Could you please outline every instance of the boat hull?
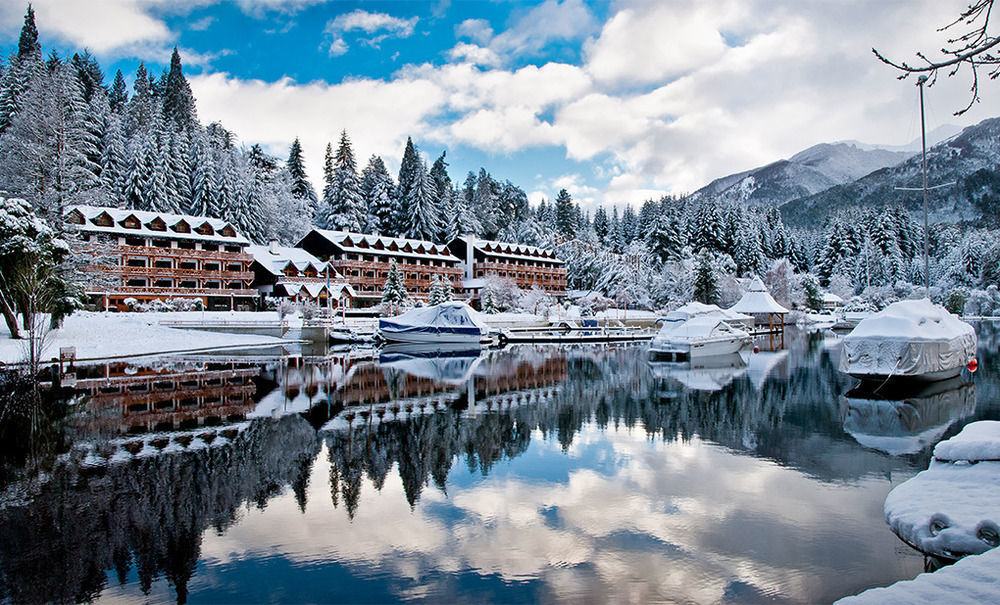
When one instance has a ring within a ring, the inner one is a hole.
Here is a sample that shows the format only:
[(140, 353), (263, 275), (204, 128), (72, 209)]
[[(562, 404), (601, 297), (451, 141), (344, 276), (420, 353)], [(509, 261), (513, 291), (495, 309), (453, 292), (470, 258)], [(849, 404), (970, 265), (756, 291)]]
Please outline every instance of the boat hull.
[(732, 338), (704, 341), (682, 341), (662, 340), (658, 342), (654, 341), (650, 347), (650, 353), (654, 355), (674, 356), (679, 355), (693, 357), (703, 357), (728, 355), (739, 352), (748, 342), (747, 337), (732, 337)]
[(442, 331), (434, 333), (420, 332), (392, 332), (382, 331), (382, 337), (388, 342), (394, 342), (408, 344), (464, 344), (478, 346), (482, 338), (482, 334), (468, 334)]

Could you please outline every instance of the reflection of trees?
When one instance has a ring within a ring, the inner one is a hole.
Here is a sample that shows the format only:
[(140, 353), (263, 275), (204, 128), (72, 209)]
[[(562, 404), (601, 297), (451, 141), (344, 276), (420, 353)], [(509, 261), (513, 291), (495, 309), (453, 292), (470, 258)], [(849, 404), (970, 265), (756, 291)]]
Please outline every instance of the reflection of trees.
[(69, 461), (56, 466), (49, 481), (41, 485), (29, 503), (0, 509), (0, 533), (5, 537), (0, 546), (0, 599), (17, 602), (93, 600), (104, 588), (106, 569), (114, 569), (123, 583), (130, 568), (136, 569), (142, 590), (148, 593), (154, 579), (162, 573), (176, 590), (179, 603), (186, 601), (188, 583), (198, 559), (202, 532), (211, 526), (220, 532), (233, 523), (242, 502), (251, 501), (262, 507), (286, 485), (302, 485), (302, 460), (313, 460), (320, 449), (313, 429), (298, 415), (275, 421), (257, 421), (238, 434), (230, 445), (136, 459), (95, 469)]

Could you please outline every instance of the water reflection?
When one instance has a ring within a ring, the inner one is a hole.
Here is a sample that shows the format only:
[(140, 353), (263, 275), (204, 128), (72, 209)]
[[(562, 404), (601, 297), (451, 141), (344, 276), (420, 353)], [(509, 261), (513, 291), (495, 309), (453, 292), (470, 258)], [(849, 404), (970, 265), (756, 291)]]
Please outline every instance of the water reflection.
[[(531, 347), (429, 358), (406, 351), (258, 355), (255, 359), (211, 356), (79, 368), (76, 387), (85, 397), (69, 423), (73, 447), (45, 477), (29, 477), (9, 487), (0, 524), (0, 598), (17, 602), (88, 600), (98, 598), (229, 601), (397, 600), (401, 599), (581, 601), (683, 599), (703, 602), (772, 600), (823, 601), (918, 573), (923, 564), (885, 528), (880, 505), (891, 487), (925, 465), (934, 434), (957, 431), (968, 420), (997, 413), (996, 406), (975, 406), (975, 395), (996, 390), (988, 354), (975, 384), (891, 403), (845, 395), (855, 383), (836, 371), (837, 341), (821, 334), (787, 339), (787, 349), (765, 352), (720, 368), (650, 366), (641, 347)], [(923, 436), (900, 457), (866, 446), (864, 436), (903, 437)], [(918, 408), (920, 422), (885, 423), (881, 406)]]

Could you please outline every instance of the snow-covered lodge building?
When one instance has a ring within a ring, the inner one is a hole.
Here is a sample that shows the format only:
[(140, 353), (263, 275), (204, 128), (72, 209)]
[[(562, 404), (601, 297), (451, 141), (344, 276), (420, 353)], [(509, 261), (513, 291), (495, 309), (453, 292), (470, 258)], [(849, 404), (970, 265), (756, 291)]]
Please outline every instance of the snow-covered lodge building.
[(567, 271), (564, 266), (564, 261), (557, 258), (554, 251), (526, 245), (479, 239), (472, 235), (466, 235), (454, 239), (448, 245), (449, 250), (462, 261), (461, 266), (464, 272), (465, 288), (475, 297), (483, 286), (485, 277), (494, 276), (511, 279), (522, 289), (528, 290), (535, 285), (555, 297), (565, 297), (567, 293)]
[(322, 307), (336, 308), (349, 307), (356, 294), (354, 290), (342, 275), (328, 263), (321, 261), (307, 251), (300, 248), (281, 246), (274, 240), (268, 246), (252, 245), (246, 249), (253, 258), (251, 269), (255, 275), (251, 285), (259, 292), (262, 298), (285, 298), (296, 302), (303, 301), (315, 302)]
[(171, 298), (200, 299), (207, 309), (253, 309), (257, 292), (250, 287), (255, 275), (249, 270), (254, 258), (246, 251), (251, 242), (226, 221), (196, 216), (80, 205), (67, 207), (64, 214), (67, 222), (77, 225), (82, 242), (94, 242), (95, 265), (89, 268), (95, 277), (87, 293), (100, 308), (126, 310), (128, 298), (140, 302)]
[(450, 252), (447, 246), (427, 241), (331, 230), (313, 229), (298, 242), (297, 246), (318, 258), (327, 261), (354, 288), (356, 306), (369, 306), (379, 303), (383, 294), (382, 290), (392, 263), (396, 262), (403, 275), (405, 285), (411, 297), (426, 300), (436, 277), (441, 275), (451, 282), (456, 290), (462, 290), (461, 280), (463, 273), (459, 259)]

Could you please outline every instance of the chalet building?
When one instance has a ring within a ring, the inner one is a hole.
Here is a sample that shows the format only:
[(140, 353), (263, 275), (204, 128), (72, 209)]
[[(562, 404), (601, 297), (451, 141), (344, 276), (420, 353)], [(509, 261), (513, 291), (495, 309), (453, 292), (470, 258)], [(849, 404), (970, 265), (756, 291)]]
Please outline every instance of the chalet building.
[(446, 246), (427, 241), (317, 229), (312, 229), (296, 246), (325, 261), (345, 278), (355, 291), (356, 306), (371, 306), (380, 303), (383, 288), (392, 262), (396, 262), (403, 275), (405, 286), (412, 298), (426, 300), (436, 276), (442, 275), (452, 283), (456, 290), (460, 290), (463, 271), (459, 266), (461, 260), (451, 254)]
[(300, 248), (280, 246), (273, 240), (268, 246), (251, 245), (246, 250), (254, 259), (250, 267), (255, 277), (251, 286), (257, 290), (262, 299), (267, 298), (285, 299), (297, 302), (309, 301), (325, 308), (336, 308), (349, 307), (356, 295), (354, 290), (341, 274), (336, 271), (329, 263), (321, 261), (308, 252)]
[(558, 259), (552, 250), (517, 244), (479, 239), (472, 235), (466, 235), (454, 239), (448, 245), (449, 250), (462, 261), (461, 266), (464, 271), (465, 289), (477, 297), (486, 277), (493, 276), (512, 279), (520, 288), (527, 290), (533, 286), (537, 286), (552, 296), (561, 298), (567, 295), (567, 271), (562, 260)]
[(171, 298), (200, 299), (208, 310), (253, 309), (257, 292), (250, 288), (254, 275), (249, 268), (254, 258), (245, 250), (251, 243), (229, 223), (219, 219), (164, 213), (78, 205), (69, 207), (64, 212), (67, 222), (77, 225), (82, 242), (94, 244), (90, 247), (95, 256), (92, 285), (87, 292), (98, 306), (107, 309), (126, 310), (125, 300), (131, 298), (140, 302)]

